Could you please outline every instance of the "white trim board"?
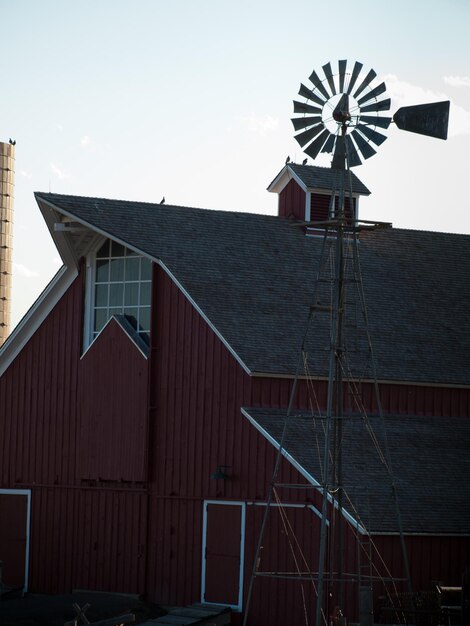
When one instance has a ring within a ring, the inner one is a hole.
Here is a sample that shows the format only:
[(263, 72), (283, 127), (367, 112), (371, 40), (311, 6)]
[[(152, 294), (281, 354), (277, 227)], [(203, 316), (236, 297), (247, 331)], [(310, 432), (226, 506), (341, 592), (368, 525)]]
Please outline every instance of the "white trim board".
[[(242, 501), (212, 500), (204, 500), (203, 505), (203, 518), (202, 541), (202, 553), (201, 558), (202, 562), (201, 573), (201, 603), (209, 604), (217, 606), (229, 606), (235, 611), (241, 611), (243, 606), (243, 589), (245, 550), (245, 534), (246, 512), (246, 503)], [(205, 599), (206, 553), (207, 521), (207, 507), (209, 504), (233, 506), (241, 506), (240, 535), (240, 561), (239, 578), (238, 601), (237, 605), (226, 603), (225, 604), (210, 602)]]
[(46, 318), (60, 299), (66, 292), (78, 275), (78, 270), (74, 267), (69, 267), (63, 266), (61, 268), (37, 299), (9, 336), (3, 345), (0, 350), (0, 377), (5, 372)]
[[(282, 450), (282, 454), (287, 461), (292, 464), (299, 473), (313, 486), (320, 487), (320, 483), (302, 466), (298, 462), (298, 461), (283, 448)], [(241, 412), (258, 431), (279, 451), (280, 444), (253, 418), (241, 407)], [(361, 534), (366, 535), (367, 531), (343, 506), (342, 511), (343, 515), (348, 522)], [(338, 508), (338, 504), (336, 500), (335, 501), (329, 493), (328, 496), (328, 501), (336, 507), (334, 508)], [(321, 488), (318, 493), (322, 493)]]
[(9, 495), (23, 495), (27, 497), (27, 505), (26, 528), (26, 536), (25, 559), (25, 569), (24, 578), (25, 582), (24, 584), (23, 591), (25, 594), (28, 590), (29, 574), (29, 565), (30, 543), (30, 533), (31, 511), (31, 489), (0, 489), (0, 494)]

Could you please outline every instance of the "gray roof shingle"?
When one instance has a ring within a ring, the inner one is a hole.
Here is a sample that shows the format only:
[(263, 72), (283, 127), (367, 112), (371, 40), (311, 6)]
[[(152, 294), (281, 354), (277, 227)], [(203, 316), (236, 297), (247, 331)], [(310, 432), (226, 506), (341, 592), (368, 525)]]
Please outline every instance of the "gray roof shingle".
[[(308, 165), (304, 165), (293, 163), (288, 163), (287, 168), (294, 172), (307, 188), (329, 191), (335, 188), (338, 192), (339, 180), (339, 171), (332, 168)], [(368, 189), (353, 172), (350, 171), (352, 192), (364, 195), (370, 195), (371, 192)]]
[[(321, 238), (308, 237), (288, 219), (263, 215), (43, 193), (36, 193), (38, 201), (45, 200), (76, 219), (163, 262), (245, 364), (251, 372), (292, 376), (296, 369), (299, 348), (312, 299), (321, 246)], [(379, 379), (409, 382), (470, 385), (470, 328), (468, 321), (470, 294), (470, 236), (396, 229), (361, 232), (359, 246), (366, 299)], [(328, 318), (319, 315), (307, 342), (311, 374), (325, 377), (327, 370)], [(364, 368), (367, 345), (361, 316), (355, 306), (349, 308), (348, 326), (355, 326), (350, 335), (350, 367), (371, 378), (371, 371)]]
[[(383, 421), (373, 417), (369, 420), (382, 450), (386, 433), (391, 454), (392, 470), (398, 494), (403, 530), (408, 533), (453, 534), (470, 534), (470, 528), (470, 420), (466, 418), (441, 418), (397, 416), (387, 416)], [(345, 497), (345, 508), (355, 518), (359, 518), (370, 532), (398, 532), (398, 525), (390, 480), (362, 419), (352, 419), (343, 421), (343, 482), (350, 501)], [(323, 451), (324, 438), (322, 420), (305, 417), (296, 417), (294, 412), (290, 419), (284, 448), (320, 484), (322, 476), (318, 450)], [(286, 415), (285, 410), (273, 409), (247, 408), (245, 412), (279, 443)]]

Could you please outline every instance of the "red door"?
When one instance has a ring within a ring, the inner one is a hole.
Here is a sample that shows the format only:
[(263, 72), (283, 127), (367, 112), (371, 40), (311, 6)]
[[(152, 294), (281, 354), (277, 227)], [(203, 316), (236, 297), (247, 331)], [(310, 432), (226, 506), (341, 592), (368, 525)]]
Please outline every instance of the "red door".
[(28, 584), (25, 579), (26, 571), (27, 547), (27, 537), (28, 493), (4, 492), (0, 493), (0, 559), (3, 563), (2, 576), (2, 582), (6, 585), (12, 587), (24, 587)]
[(202, 598), (203, 602), (228, 605), (241, 609), (242, 590), (241, 585), (241, 575), (243, 570), (244, 522), (245, 514), (244, 503), (205, 503), (205, 550), (203, 568), (203, 577)]

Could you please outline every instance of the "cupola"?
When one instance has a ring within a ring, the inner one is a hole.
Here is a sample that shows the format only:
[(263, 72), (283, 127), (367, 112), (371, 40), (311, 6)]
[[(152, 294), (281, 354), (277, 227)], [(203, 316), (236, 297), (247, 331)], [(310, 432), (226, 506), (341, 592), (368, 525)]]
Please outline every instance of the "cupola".
[[(292, 163), (288, 162), (268, 187), (268, 191), (278, 194), (278, 216), (310, 222), (321, 222), (329, 219), (329, 209), (333, 190), (338, 198), (339, 192), (339, 183), (340, 171), (331, 168)], [(345, 194), (345, 208), (346, 212), (358, 219), (359, 197), (365, 195), (370, 195), (370, 192), (354, 173), (348, 172), (346, 177)], [(352, 189), (349, 189), (349, 175), (351, 182)], [(350, 207), (351, 203), (350, 199), (352, 195), (352, 213)]]

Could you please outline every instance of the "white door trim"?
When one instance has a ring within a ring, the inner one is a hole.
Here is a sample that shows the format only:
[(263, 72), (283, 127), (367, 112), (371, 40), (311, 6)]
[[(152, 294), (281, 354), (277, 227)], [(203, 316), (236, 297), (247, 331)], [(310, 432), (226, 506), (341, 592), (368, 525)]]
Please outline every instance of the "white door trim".
[(25, 495), (27, 498), (27, 506), (26, 529), (26, 537), (25, 560), (25, 573), (24, 578), (25, 582), (23, 590), (25, 594), (28, 590), (29, 566), (30, 538), (30, 528), (31, 506), (31, 489), (0, 489), (0, 494), (11, 495)]
[(209, 602), (205, 600), (206, 564), (206, 548), (207, 526), (207, 508), (209, 504), (233, 506), (241, 506), (240, 535), (240, 558), (239, 587), (238, 602), (236, 605), (227, 603), (222, 606), (230, 606), (234, 611), (241, 611), (243, 602), (243, 588), (244, 566), (245, 533), (246, 503), (241, 501), (204, 500), (203, 507), (202, 551), (201, 591), (201, 603), (212, 604), (217, 605), (218, 603)]

